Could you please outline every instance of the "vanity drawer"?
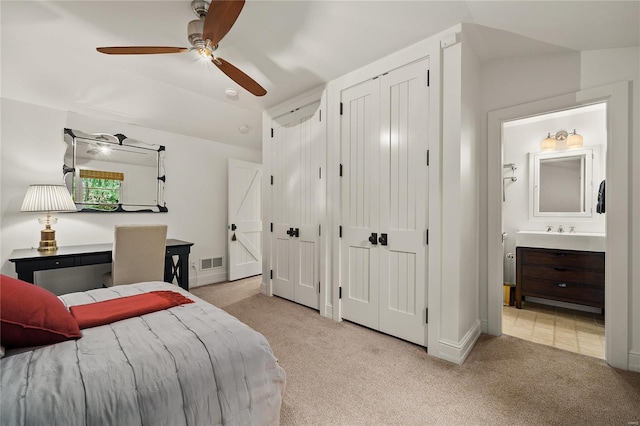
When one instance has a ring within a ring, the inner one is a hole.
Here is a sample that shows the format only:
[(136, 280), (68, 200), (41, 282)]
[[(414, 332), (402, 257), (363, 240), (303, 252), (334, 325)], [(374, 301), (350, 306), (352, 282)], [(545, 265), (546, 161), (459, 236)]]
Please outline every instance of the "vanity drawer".
[(522, 256), (521, 263), (529, 265), (537, 265), (550, 267), (573, 268), (604, 272), (604, 266), (605, 262), (604, 253), (595, 252), (564, 250), (548, 249), (524, 248), (520, 251)]
[(604, 308), (604, 288), (589, 286), (567, 282), (563, 282), (540, 279), (525, 278), (522, 282), (522, 295), (545, 298), (572, 303), (576, 303), (600, 308)]
[(604, 288), (605, 282), (604, 272), (590, 270), (567, 268), (563, 266), (548, 267), (546, 266), (534, 266), (528, 265), (522, 272), (524, 279), (541, 279), (559, 282), (564, 282), (578, 284), (590, 285)]

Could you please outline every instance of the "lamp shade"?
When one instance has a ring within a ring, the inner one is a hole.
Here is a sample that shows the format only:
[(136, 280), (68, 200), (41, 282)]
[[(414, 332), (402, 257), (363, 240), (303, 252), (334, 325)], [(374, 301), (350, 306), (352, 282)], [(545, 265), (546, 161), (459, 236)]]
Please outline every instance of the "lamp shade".
[(567, 144), (567, 147), (579, 147), (583, 146), (583, 138), (581, 135), (577, 134), (575, 128), (573, 132), (568, 137), (566, 144)]
[(77, 211), (76, 206), (66, 186), (64, 185), (39, 184), (30, 185), (25, 196), (21, 209), (22, 212), (62, 212)]
[(549, 134), (551, 133), (548, 133), (547, 137), (542, 141), (541, 148), (543, 150), (548, 150), (555, 149), (556, 147), (556, 139)]

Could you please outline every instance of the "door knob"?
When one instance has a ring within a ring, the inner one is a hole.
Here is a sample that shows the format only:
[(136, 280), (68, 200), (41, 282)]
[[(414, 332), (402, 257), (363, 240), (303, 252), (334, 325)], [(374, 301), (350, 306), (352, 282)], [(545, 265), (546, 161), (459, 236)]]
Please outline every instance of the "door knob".
[(388, 241), (387, 240), (387, 234), (385, 233), (381, 233), (378, 241), (379, 241), (380, 244), (384, 246), (387, 246)]
[(378, 241), (377, 233), (371, 233), (371, 235), (368, 239), (371, 244), (373, 245), (377, 245)]
[(238, 228), (236, 226), (235, 224), (231, 224), (231, 230), (234, 231)]
[(290, 236), (291, 237), (295, 236), (294, 235), (294, 229), (292, 228), (288, 228), (290, 229), (286, 231), (286, 234)]

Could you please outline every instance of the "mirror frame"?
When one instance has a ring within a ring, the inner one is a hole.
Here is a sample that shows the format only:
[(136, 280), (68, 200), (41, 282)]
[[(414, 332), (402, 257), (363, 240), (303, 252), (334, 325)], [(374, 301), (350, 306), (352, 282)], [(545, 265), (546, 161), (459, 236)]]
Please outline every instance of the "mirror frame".
[[(109, 213), (139, 212), (144, 213), (163, 213), (168, 212), (164, 198), (164, 189), (166, 178), (164, 166), (165, 146), (161, 145), (150, 144), (129, 138), (122, 134), (114, 134), (96, 133), (92, 134), (73, 129), (64, 128), (64, 141), (67, 146), (63, 160), (63, 177), (65, 184), (68, 184), (68, 179), (70, 175), (75, 182), (79, 177), (79, 170), (76, 170), (76, 155), (77, 143), (80, 141), (106, 143), (120, 146), (124, 146), (134, 150), (138, 150), (153, 151), (157, 152), (157, 191), (156, 196), (157, 204), (153, 205), (118, 203), (113, 210), (104, 210), (92, 208), (87, 204), (75, 202), (78, 208), (78, 212)], [(69, 149), (73, 150), (71, 158), (72, 164), (67, 164), (67, 153)], [(70, 190), (72, 197), (75, 201), (75, 194)]]
[[(594, 199), (594, 157), (597, 152), (597, 148), (593, 146), (581, 148), (547, 152), (529, 153), (529, 220), (544, 218), (546, 219), (553, 218), (592, 218), (594, 214), (594, 207), (593, 203)], [(583, 157), (584, 177), (583, 193), (584, 201), (585, 211), (581, 212), (542, 212), (539, 210), (540, 168), (540, 160), (551, 159), (571, 158), (572, 157)]]

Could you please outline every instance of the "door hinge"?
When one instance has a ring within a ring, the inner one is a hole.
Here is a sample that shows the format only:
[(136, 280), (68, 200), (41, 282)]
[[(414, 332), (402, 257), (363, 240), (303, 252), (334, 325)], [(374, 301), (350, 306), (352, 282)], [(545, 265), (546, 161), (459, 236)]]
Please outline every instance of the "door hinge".
[(271, 128), (271, 138), (275, 137), (274, 136), (274, 130), (275, 129)]
[(320, 166), (319, 171), (319, 179), (322, 179), (322, 169)]
[(321, 283), (320, 281), (318, 284), (318, 293), (320, 293), (320, 289)]
[(343, 175), (343, 167), (342, 163), (340, 163), (339, 168), (339, 176), (342, 177)]
[(273, 271), (271, 268), (270, 273), (270, 279), (273, 279)]
[(343, 115), (343, 104), (344, 103), (340, 102), (340, 115)]
[(270, 232), (273, 232), (274, 227), (273, 229), (273, 223), (270, 223)]
[(430, 85), (430, 70), (428, 70), (427, 73), (427, 87), (431, 86)]
[(273, 185), (274, 183), (274, 177), (272, 174), (270, 177), (270, 184)]
[(426, 165), (429, 166), (430, 164), (430, 150), (427, 150), (427, 154)]
[(339, 229), (339, 238), (342, 238), (342, 227), (340, 224)]
[(321, 224), (319, 224), (319, 236), (321, 236)]
[(425, 311), (425, 324), (428, 324), (428, 318), (429, 320), (428, 313), (428, 308), (426, 308)]
[(342, 299), (342, 288), (340, 285), (339, 290), (339, 299)]
[(427, 228), (426, 233), (426, 245), (430, 244), (429, 243), (429, 231)]
[(319, 120), (321, 123), (322, 119), (322, 110), (319, 110)]

